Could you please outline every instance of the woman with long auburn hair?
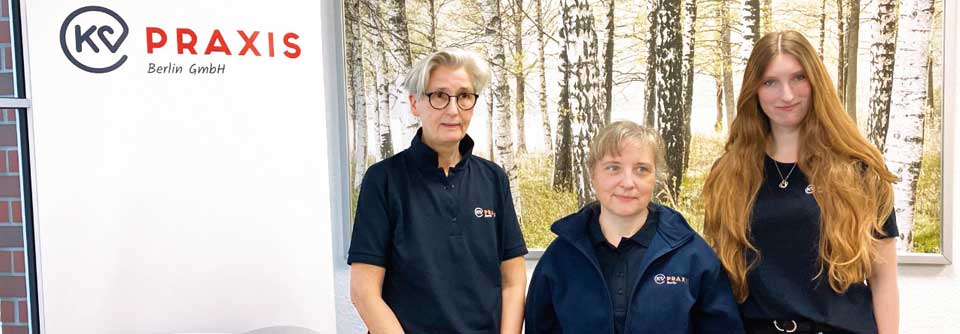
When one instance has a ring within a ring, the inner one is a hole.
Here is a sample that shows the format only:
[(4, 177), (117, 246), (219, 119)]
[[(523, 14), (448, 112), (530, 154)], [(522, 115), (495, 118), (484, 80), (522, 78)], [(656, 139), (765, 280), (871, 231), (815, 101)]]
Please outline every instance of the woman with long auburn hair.
[(824, 65), (810, 43), (798, 31), (771, 32), (756, 43), (746, 66), (734, 120), (722, 155), (715, 163), (704, 185), (703, 194), (705, 205), (704, 235), (719, 257), (730, 278), (748, 333), (897, 333), (899, 319), (895, 239), (898, 234), (893, 209), (892, 183), (896, 178), (886, 167), (880, 151), (866, 141), (845, 111)]

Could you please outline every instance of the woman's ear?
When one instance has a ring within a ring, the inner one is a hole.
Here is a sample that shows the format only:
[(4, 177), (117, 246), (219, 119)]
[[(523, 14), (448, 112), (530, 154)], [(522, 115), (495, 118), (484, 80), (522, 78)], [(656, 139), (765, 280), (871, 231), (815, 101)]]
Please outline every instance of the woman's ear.
[(416, 107), (416, 101), (417, 99), (415, 95), (411, 94), (409, 96), (408, 94), (409, 103), (411, 110), (411, 114), (416, 117), (419, 118), (420, 114)]

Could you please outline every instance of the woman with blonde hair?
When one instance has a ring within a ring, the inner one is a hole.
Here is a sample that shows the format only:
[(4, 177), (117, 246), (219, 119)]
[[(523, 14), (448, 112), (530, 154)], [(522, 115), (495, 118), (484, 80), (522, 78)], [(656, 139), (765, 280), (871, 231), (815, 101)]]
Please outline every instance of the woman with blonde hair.
[(714, 252), (677, 211), (651, 202), (658, 176), (664, 174), (663, 144), (656, 132), (628, 121), (612, 122), (592, 139), (587, 164), (598, 201), (554, 223), (551, 230), (559, 236), (544, 252), (532, 276), (525, 314), (526, 334), (571, 333), (697, 333), (738, 334), (744, 332), (728, 279)]
[(704, 185), (703, 194), (705, 205), (704, 236), (717, 253), (731, 280), (748, 333), (897, 333), (899, 321), (895, 239), (898, 233), (893, 210), (892, 182), (896, 179), (885, 166), (881, 152), (867, 142), (845, 111), (824, 65), (809, 42), (797, 31), (767, 33), (756, 45), (747, 63), (737, 107), (738, 114), (732, 124), (723, 155), (717, 160)]

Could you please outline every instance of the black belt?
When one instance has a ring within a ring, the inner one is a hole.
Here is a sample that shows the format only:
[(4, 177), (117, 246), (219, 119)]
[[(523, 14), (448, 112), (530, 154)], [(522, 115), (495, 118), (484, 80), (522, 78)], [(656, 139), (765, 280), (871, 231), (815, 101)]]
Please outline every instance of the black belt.
[(759, 334), (800, 333), (817, 333), (821, 332), (828, 333), (848, 333), (848, 331), (825, 324), (807, 320), (772, 320), (744, 319), (744, 323), (748, 333), (753, 334)]

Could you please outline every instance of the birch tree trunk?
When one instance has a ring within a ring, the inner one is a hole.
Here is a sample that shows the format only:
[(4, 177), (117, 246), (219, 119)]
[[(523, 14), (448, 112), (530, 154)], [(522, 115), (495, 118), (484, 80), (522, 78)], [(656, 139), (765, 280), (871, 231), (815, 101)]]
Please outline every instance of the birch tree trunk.
[[(386, 56), (383, 48), (379, 48), (378, 54), (380, 62), (377, 61), (375, 82), (378, 102), (376, 107), (377, 119), (377, 132), (379, 139), (380, 153), (378, 161), (392, 156), (394, 151), (392, 141), (390, 112), (391, 108), (390, 99), (390, 95), (392, 91), (390, 82), (387, 78), (392, 77), (389, 73), (389, 64), (386, 63)], [(378, 43), (379, 47), (383, 43)]]
[(379, 140), (379, 160), (387, 158), (393, 155), (394, 149), (392, 141), (391, 120), (390, 116), (393, 104), (392, 101), (396, 99), (391, 82), (394, 76), (392, 66), (387, 57), (387, 43), (393, 39), (386, 30), (386, 26), (382, 24), (384, 15), (380, 2), (373, 2), (374, 7), (370, 14), (376, 30), (377, 30), (376, 49), (375, 51), (377, 59), (375, 63), (375, 89), (377, 98), (376, 109), (376, 123), (377, 133)]
[(869, 141), (882, 151), (884, 150), (889, 123), (893, 77), (895, 65), (895, 56), (897, 44), (897, 12), (898, 0), (879, 0), (878, 19), (880, 27), (880, 33), (877, 40), (873, 44), (871, 48), (871, 63), (872, 71), (870, 85), (871, 96), (870, 101), (870, 112), (867, 125)]
[(572, 165), (573, 187), (581, 206), (594, 199), (594, 191), (591, 185), (586, 159), (589, 153), (589, 142), (604, 124), (603, 113), (605, 109), (600, 74), (598, 39), (590, 6), (583, 0), (561, 0), (561, 6), (564, 13), (561, 34), (564, 38), (564, 54), (569, 67), (570, 76), (566, 77), (565, 88), (568, 92), (568, 103), (570, 110), (573, 141)]
[(658, 44), (657, 36), (655, 32), (658, 30), (658, 22), (655, 14), (656, 8), (656, 0), (651, 0), (648, 18), (650, 25), (647, 43), (647, 65), (645, 77), (645, 110), (644, 123), (646, 127), (653, 128), (657, 128), (656, 115), (656, 92), (657, 86), (655, 83), (655, 66), (657, 54), (656, 51)]
[(838, 45), (839, 44), (838, 50), (837, 73), (837, 87), (838, 93), (841, 103), (845, 105), (845, 87), (847, 79), (847, 50), (847, 20), (844, 13), (845, 13), (846, 4), (844, 0), (837, 0)]
[(358, 189), (366, 170), (367, 146), (367, 123), (366, 104), (364, 94), (363, 41), (361, 28), (359, 23), (360, 7), (360, 0), (351, 0), (346, 4), (349, 9), (345, 14), (346, 27), (345, 32), (348, 45), (347, 54), (347, 62), (350, 75), (349, 81), (351, 118), (353, 122), (353, 188)]
[(856, 125), (857, 121), (857, 96), (856, 92), (857, 86), (857, 72), (859, 37), (859, 28), (860, 0), (848, 0), (847, 32), (845, 43), (847, 51), (845, 52), (846, 58), (846, 70), (844, 88), (844, 104), (847, 112), (853, 120)]
[(512, 0), (511, 7), (513, 11), (512, 13), (514, 33), (513, 56), (513, 69), (516, 91), (516, 101), (515, 105), (517, 120), (517, 153), (522, 154), (527, 153), (525, 130), (525, 91), (526, 71), (524, 63), (524, 51), (522, 31), (523, 16), (523, 0)]
[(397, 113), (402, 125), (402, 140), (405, 145), (412, 139), (420, 125), (418, 119), (411, 114), (407, 98), (408, 94), (402, 86), (401, 82), (405, 74), (412, 66), (413, 57), (410, 47), (409, 31), (407, 21), (405, 0), (391, 0), (386, 6), (388, 11), (386, 17), (392, 32), (385, 32), (390, 38), (392, 46), (390, 44), (392, 59), (396, 70), (390, 78), (392, 87), (391, 95), (392, 109)]
[(606, 41), (604, 53), (604, 83), (605, 101), (604, 116), (605, 124), (609, 122), (611, 118), (612, 108), (613, 69), (614, 57), (615, 20), (615, 0), (609, 0), (609, 6), (607, 16), (606, 37)]
[(659, 25), (656, 33), (658, 42), (657, 55), (657, 60), (655, 64), (657, 92), (656, 97), (657, 114), (659, 121), (659, 131), (664, 143), (665, 152), (671, 152), (666, 158), (668, 177), (666, 183), (669, 198), (675, 202), (678, 196), (683, 175), (682, 171), (684, 151), (684, 114), (682, 90), (675, 87), (683, 87), (682, 59), (683, 53), (681, 14), (681, 6), (679, 2), (671, 0), (658, 0), (655, 12)]
[(743, 33), (745, 42), (750, 43), (742, 47), (743, 50), (747, 50), (748, 53), (761, 37), (761, 24), (762, 20), (761, 17), (760, 0), (746, 0), (744, 4), (744, 13), (743, 18), (745, 30)]
[(429, 35), (431, 51), (437, 51), (437, 10), (435, 0), (428, 0), (429, 11), (430, 29)]
[(717, 133), (722, 132), (724, 123), (723, 120), (723, 112), (724, 108), (723, 101), (723, 85), (722, 78), (718, 77), (714, 77), (716, 85), (716, 119), (714, 128)]
[(558, 119), (554, 168), (553, 187), (554, 191), (574, 191), (573, 163), (572, 116), (570, 99), (571, 93), (570, 80), (571, 82), (573, 64), (569, 53), (568, 32), (573, 27), (567, 27), (571, 13), (568, 6), (562, 5), (561, 9), (561, 27), (559, 34), (562, 42), (560, 56), (560, 71), (562, 78), (560, 85), (560, 94), (558, 106)]
[[(556, 141), (556, 145), (554, 155), (554, 165), (553, 188), (556, 191), (563, 191), (568, 192), (574, 190), (573, 171), (573, 159), (572, 120), (570, 98), (571, 86), (570, 88), (571, 69), (572, 65), (567, 54), (567, 44), (564, 42), (560, 56), (561, 60), (560, 71), (563, 78), (560, 83), (560, 96), (558, 106), (558, 119)], [(569, 14), (565, 7), (561, 9), (564, 23)], [(559, 35), (565, 40), (565, 32), (562, 28)]]
[(825, 33), (826, 25), (826, 4), (827, 0), (822, 0), (821, 3), (820, 29), (819, 42), (819, 47), (818, 49), (821, 62), (824, 58), (824, 44), (826, 37)]
[[(725, 124), (729, 130), (736, 113), (733, 88), (733, 75), (731, 43), (731, 35), (732, 25), (730, 21), (729, 6), (724, 0), (720, 5), (721, 11), (721, 37), (722, 71), (727, 122)], [(752, 45), (751, 47), (747, 49), (752, 49)]]
[(487, 157), (491, 161), (495, 161), (494, 125), (495, 102), (495, 93), (493, 90), (497, 77), (492, 75), (489, 84), (491, 88), (488, 94), (487, 103), (488, 118), (487, 127), (487, 136), (489, 144), (488, 147), (489, 148)]
[(692, 99), (694, 83), (695, 65), (696, 26), (697, 14), (697, 0), (685, 0), (684, 31), (685, 34), (683, 38), (684, 43), (683, 76), (683, 96), (682, 100), (683, 130), (683, 145), (682, 166), (680, 171), (681, 175), (685, 173), (689, 164), (690, 144), (692, 135), (690, 126), (692, 111)]
[(545, 64), (545, 31), (543, 17), (542, 0), (536, 0), (536, 23), (539, 28), (537, 33), (538, 43), (538, 63), (540, 79), (539, 105), (541, 113), (543, 129), (544, 129), (544, 138), (545, 149), (548, 156), (554, 154), (551, 125), (548, 113), (547, 104), (547, 92)]
[(504, 43), (502, 17), (503, 11), (501, 2), (506, 0), (489, 0), (488, 8), (493, 10), (493, 14), (487, 22), (489, 27), (494, 29), (492, 44), (493, 48), (488, 48), (488, 52), (492, 49), (493, 53), (491, 58), (492, 66), (496, 79), (492, 86), (495, 110), (493, 114), (494, 132), (494, 162), (503, 167), (509, 180), (510, 189), (513, 196), (514, 205), (518, 218), (522, 217), (522, 209), (517, 167), (513, 148), (512, 115), (510, 89), (507, 78), (506, 49)]
[(773, 31), (773, 27), (772, 6), (772, 0), (762, 0), (760, 7), (760, 17), (758, 21), (760, 22), (758, 31), (759, 33), (758, 37), (755, 39), (755, 43), (767, 33)]
[(498, 133), (496, 130), (498, 118), (497, 114), (501, 112), (508, 112), (500, 109), (503, 105), (502, 96), (499, 91), (499, 86), (503, 85), (501, 74), (503, 70), (502, 66), (502, 62), (498, 62), (497, 57), (503, 57), (502, 48), (498, 48), (496, 43), (500, 34), (499, 30), (501, 26), (500, 22), (501, 18), (499, 8), (499, 0), (485, 0), (484, 4), (486, 8), (482, 13), (484, 34), (483, 41), (489, 46), (485, 48), (485, 56), (490, 65), (491, 75), (489, 85), (490, 88), (487, 102), (488, 114), (488, 127), (489, 159), (492, 161), (497, 161), (498, 155), (496, 143)]
[(897, 222), (900, 233), (897, 246), (900, 251), (911, 251), (913, 240), (913, 225), (916, 184), (921, 165), (925, 107), (929, 43), (932, 17), (929, 0), (901, 0), (896, 58), (898, 66), (894, 69), (894, 79), (893, 96), (897, 97), (893, 110), (898, 111), (890, 114), (890, 123), (897, 125), (889, 129), (885, 147), (885, 156), (889, 167), (893, 173), (899, 177), (900, 181), (894, 185)]

